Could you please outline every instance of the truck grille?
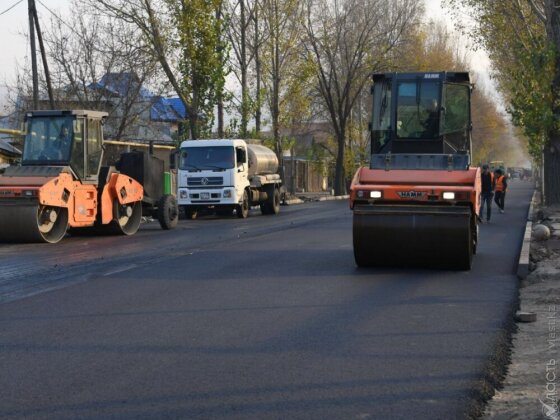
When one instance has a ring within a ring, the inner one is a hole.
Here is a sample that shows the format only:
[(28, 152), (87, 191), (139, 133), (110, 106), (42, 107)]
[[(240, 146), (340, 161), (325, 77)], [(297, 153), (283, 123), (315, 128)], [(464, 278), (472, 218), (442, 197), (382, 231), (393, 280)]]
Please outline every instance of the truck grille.
[(223, 177), (190, 177), (192, 178), (188, 178), (187, 185), (190, 186), (218, 186), (223, 184)]

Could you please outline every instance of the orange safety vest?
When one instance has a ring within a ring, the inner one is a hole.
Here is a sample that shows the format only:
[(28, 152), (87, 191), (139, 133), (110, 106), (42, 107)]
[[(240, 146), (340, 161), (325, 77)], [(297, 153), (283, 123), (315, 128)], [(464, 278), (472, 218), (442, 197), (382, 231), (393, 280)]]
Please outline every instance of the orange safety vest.
[(504, 178), (504, 175), (502, 175), (497, 179), (496, 184), (495, 190), (498, 191), (504, 191), (504, 186), (503, 182)]

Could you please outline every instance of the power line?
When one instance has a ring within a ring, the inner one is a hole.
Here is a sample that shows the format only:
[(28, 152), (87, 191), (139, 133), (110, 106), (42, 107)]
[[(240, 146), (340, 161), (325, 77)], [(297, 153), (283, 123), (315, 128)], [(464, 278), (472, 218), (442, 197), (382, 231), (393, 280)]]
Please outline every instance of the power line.
[(58, 15), (46, 6), (41, 0), (37, 0), (38, 2), (39, 3), (60, 22), (63, 24), (73, 32), (74, 34), (79, 35), (72, 26), (67, 23)]
[(1, 12), (0, 11), (0, 16), (8, 12), (18, 5), (25, 0), (20, 0), (5, 10)]

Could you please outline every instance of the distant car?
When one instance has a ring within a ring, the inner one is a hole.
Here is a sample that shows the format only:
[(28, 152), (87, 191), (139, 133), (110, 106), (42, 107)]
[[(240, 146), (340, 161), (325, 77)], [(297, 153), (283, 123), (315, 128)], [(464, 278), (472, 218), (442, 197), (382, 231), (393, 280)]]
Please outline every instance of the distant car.
[(513, 172), (512, 175), (512, 179), (520, 179), (520, 174), (517, 172)]

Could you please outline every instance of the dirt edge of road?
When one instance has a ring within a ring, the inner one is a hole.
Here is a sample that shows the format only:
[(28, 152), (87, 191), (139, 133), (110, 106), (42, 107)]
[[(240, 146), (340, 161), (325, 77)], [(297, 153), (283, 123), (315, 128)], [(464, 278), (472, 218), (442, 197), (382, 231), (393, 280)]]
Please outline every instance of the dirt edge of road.
[[(504, 367), (507, 373), (502, 384), (497, 387), (495, 394), (485, 408), (482, 419), (558, 419), (558, 397), (560, 373), (558, 348), (556, 342), (560, 328), (560, 316), (558, 312), (560, 305), (560, 206), (544, 207), (540, 204), (539, 194), (535, 194), (533, 200), (534, 213), (529, 216), (528, 221), (533, 227), (530, 243), (530, 257), (528, 263), (528, 275), (521, 278), (519, 293), (520, 311), (536, 315), (536, 322), (517, 322), (517, 331), (512, 337), (510, 362)], [(546, 225), (552, 234), (549, 240), (539, 240), (534, 228), (538, 225)]]

